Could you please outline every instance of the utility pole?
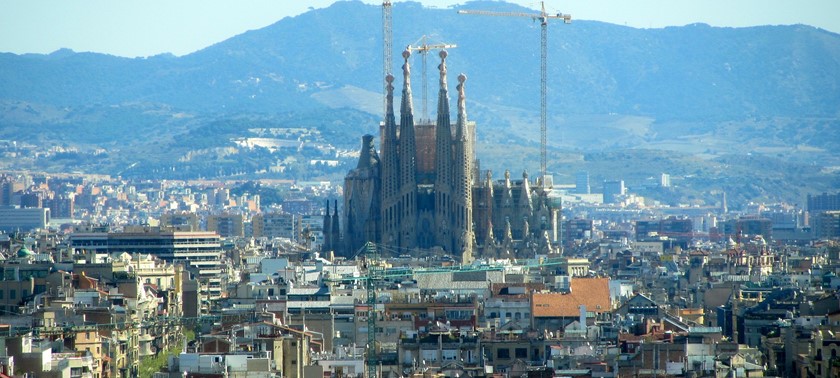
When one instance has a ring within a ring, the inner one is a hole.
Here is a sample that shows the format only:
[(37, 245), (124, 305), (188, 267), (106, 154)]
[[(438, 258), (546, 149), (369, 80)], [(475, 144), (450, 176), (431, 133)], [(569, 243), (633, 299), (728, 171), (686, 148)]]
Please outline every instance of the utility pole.
[(546, 94), (547, 90), (547, 27), (549, 19), (561, 19), (567, 24), (571, 23), (571, 15), (559, 13), (555, 14), (548, 14), (545, 10), (544, 2), (541, 2), (541, 11), (538, 13), (502, 12), (475, 10), (459, 10), (458, 14), (468, 14), (509, 17), (528, 17), (535, 21), (539, 21), (541, 25), (541, 55), (540, 110), (540, 166), (543, 183), (545, 183), (547, 171), (547, 154), (546, 147), (547, 139), (546, 134), (547, 112)]

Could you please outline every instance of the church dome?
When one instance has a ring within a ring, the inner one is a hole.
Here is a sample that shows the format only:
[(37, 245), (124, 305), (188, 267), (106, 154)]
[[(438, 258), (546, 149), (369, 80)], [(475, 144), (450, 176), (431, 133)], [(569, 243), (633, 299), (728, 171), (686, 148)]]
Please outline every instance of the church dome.
[(28, 257), (34, 255), (34, 252), (33, 252), (24, 246), (19, 249), (17, 253), (17, 256), (22, 258), (24, 257)]

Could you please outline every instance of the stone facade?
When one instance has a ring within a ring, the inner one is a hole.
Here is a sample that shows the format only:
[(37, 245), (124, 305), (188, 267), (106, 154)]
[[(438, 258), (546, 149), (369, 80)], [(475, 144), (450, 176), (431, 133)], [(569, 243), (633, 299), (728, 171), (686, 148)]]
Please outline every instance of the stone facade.
[(489, 171), (484, 180), (480, 180), (474, 155), (475, 123), (467, 120), (465, 100), (465, 74), (458, 75), (456, 120), (453, 125), (450, 116), (445, 50), (441, 55), (437, 121), (432, 124), (416, 124), (414, 119), (408, 58), (407, 50), (404, 54), (403, 81), (399, 125), (394, 112), (393, 75), (386, 76), (387, 85), (385, 122), (380, 127), (381, 156), (375, 151), (373, 135), (364, 135), (358, 164), (345, 178), (343, 215), (327, 212), (324, 222), (328, 239), (323, 249), (352, 257), (369, 241), (376, 242), (402, 254), (412, 251), (438, 248), (468, 263), (474, 256), (503, 257), (529, 257), (537, 253), (551, 253), (556, 239), (558, 205), (553, 205), (547, 196), (549, 191), (538, 182), (532, 184), (525, 173), (522, 180), (512, 181), (507, 171), (504, 179), (494, 183)]

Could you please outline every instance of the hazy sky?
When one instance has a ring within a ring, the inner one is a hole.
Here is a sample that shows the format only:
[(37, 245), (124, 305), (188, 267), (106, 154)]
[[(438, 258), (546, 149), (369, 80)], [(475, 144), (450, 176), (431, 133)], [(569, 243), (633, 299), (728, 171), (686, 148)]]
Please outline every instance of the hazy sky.
[[(178, 55), (184, 55), (246, 31), (267, 26), (287, 16), (295, 16), (312, 8), (321, 8), (333, 4), (334, 0), (23, 0), (0, 0), (0, 52), (27, 53), (48, 53), (64, 47), (79, 51), (93, 51), (128, 57), (153, 55), (168, 52)], [(808, 24), (840, 34), (840, 0), (557, 0), (546, 1), (547, 10), (573, 14), (574, 19), (595, 20), (646, 28), (702, 22), (717, 26), (745, 26), (774, 24)], [(442, 7), (465, 2), (445, 0), (421, 0), (424, 5)], [(539, 1), (510, 0), (533, 9), (539, 8)], [(371, 4), (381, 4), (381, 1), (363, 0)]]

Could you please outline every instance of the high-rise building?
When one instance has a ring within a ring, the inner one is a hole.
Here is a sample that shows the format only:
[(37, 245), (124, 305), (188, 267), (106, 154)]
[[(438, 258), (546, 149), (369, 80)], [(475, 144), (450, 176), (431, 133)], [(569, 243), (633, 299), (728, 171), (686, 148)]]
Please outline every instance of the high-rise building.
[(807, 210), (812, 213), (823, 211), (829, 211), (840, 210), (840, 192), (834, 194), (823, 193), (818, 195), (813, 195), (809, 194), (807, 197)]
[(182, 212), (180, 213), (172, 213), (162, 214), (160, 220), (160, 225), (163, 227), (169, 227), (176, 228), (180, 231), (199, 231), (199, 220), (197, 214), (189, 212)]
[(772, 221), (767, 218), (756, 216), (746, 216), (735, 219), (731, 219), (722, 223), (723, 234), (725, 237), (729, 237), (738, 242), (745, 237), (754, 237), (759, 235), (768, 241), (772, 239)]
[[(325, 234), (329, 236), (325, 246), (345, 255), (357, 251), (368, 241), (378, 242), (400, 251), (440, 248), (447, 254), (459, 256), (467, 262), (476, 253), (491, 255), (508, 255), (515, 250), (524, 255), (535, 252), (526, 248), (513, 248), (517, 240), (534, 241), (529, 246), (541, 246), (541, 251), (551, 252), (551, 243), (556, 242), (558, 205), (549, 200), (548, 191), (539, 180), (533, 185), (525, 173), (522, 180), (512, 180), (508, 171), (503, 180), (494, 183), (489, 173), (484, 180), (479, 180), (474, 156), (475, 122), (468, 121), (466, 113), (465, 75), (458, 75), (457, 115), (454, 125), (450, 117), (445, 51), (441, 53), (440, 78), (437, 119), (435, 123), (415, 124), (410, 81), (409, 53), (405, 51), (399, 125), (394, 112), (393, 75), (386, 78), (387, 85), (385, 122), (380, 126), (381, 156), (376, 152), (372, 136), (364, 135), (358, 164), (345, 178), (343, 215), (337, 223), (337, 213), (325, 215)], [(334, 232), (339, 226), (342, 232), (338, 235)]]
[(676, 242), (683, 247), (687, 247), (694, 237), (694, 222), (689, 218), (679, 218), (672, 216), (668, 218), (659, 220), (639, 220), (635, 222), (635, 241), (648, 241), (652, 238), (655, 240), (664, 237)]
[(207, 231), (216, 232), (222, 237), (244, 237), (244, 222), (242, 214), (226, 214), (210, 215), (207, 218)]
[(46, 208), (28, 208), (0, 207), (0, 231), (10, 232), (13, 231), (27, 231), (35, 229), (44, 229), (50, 221), (51, 217), (50, 209)]
[(603, 183), (603, 203), (616, 203), (619, 201), (620, 197), (626, 194), (626, 190), (623, 180), (605, 180)]
[(12, 198), (14, 194), (15, 190), (15, 183), (14, 179), (10, 176), (6, 175), (2, 175), (0, 178), (0, 206), (9, 206), (13, 204)]
[(69, 247), (78, 253), (94, 253), (111, 254), (116, 252), (134, 254), (151, 254), (167, 262), (180, 263), (198, 278), (201, 286), (201, 295), (206, 299), (218, 299), (225, 284), (222, 273), (226, 264), (222, 261), (223, 253), (219, 235), (214, 232), (179, 231), (174, 228), (139, 226), (126, 226), (123, 232), (106, 232), (90, 227), (83, 227), (70, 234), (68, 238)]
[(72, 195), (65, 195), (55, 196), (54, 198), (44, 201), (44, 205), (50, 209), (51, 215), (55, 218), (66, 218), (68, 219), (73, 218), (74, 210), (74, 196)]
[(580, 194), (590, 194), (591, 192), (589, 172), (587, 171), (578, 171), (575, 176), (575, 182), (576, 184), (575, 193)]
[(666, 173), (662, 173), (660, 177), (660, 186), (666, 188), (671, 186), (671, 179), (670, 175)]
[(295, 240), (298, 233), (300, 221), (298, 215), (283, 213), (267, 213), (255, 215), (252, 219), (253, 235), (256, 238), (266, 237), (267, 238), (286, 238)]
[(43, 201), (44, 199), (44, 193), (37, 191), (29, 191), (20, 195), (20, 208), (40, 208), (44, 207)]
[(840, 237), (840, 211), (825, 211), (817, 214), (814, 221), (814, 230), (816, 238), (836, 238)]

